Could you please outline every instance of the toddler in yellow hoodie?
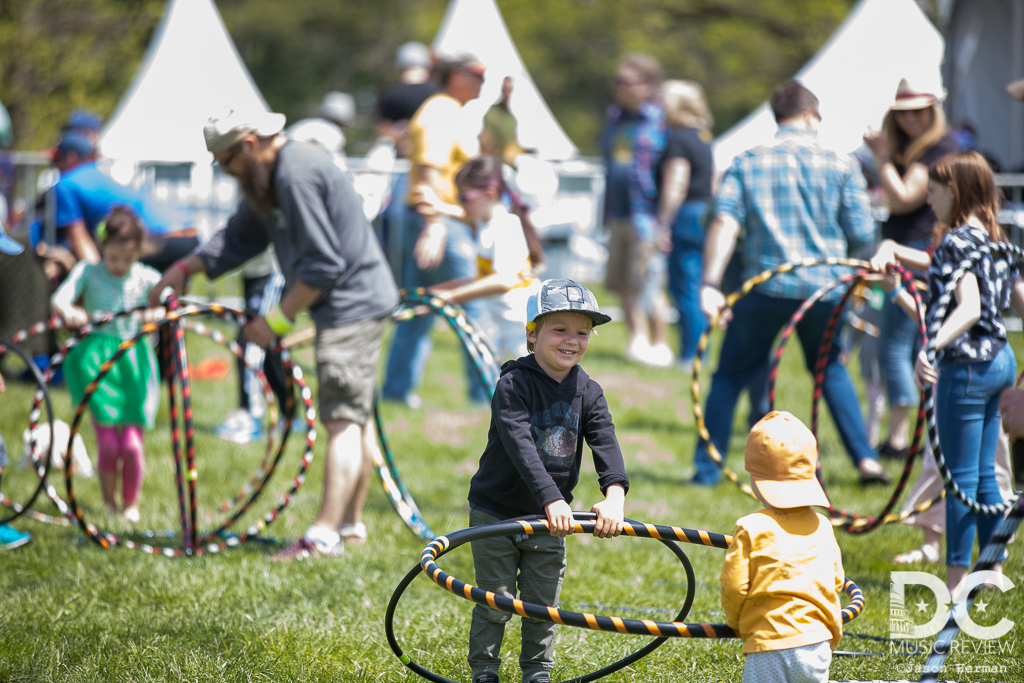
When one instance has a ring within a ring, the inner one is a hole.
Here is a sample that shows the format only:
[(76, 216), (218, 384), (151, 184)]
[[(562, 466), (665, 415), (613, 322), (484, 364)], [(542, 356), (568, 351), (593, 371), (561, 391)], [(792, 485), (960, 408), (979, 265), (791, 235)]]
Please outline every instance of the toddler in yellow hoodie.
[(828, 507), (828, 501), (815, 476), (817, 444), (809, 429), (791, 413), (772, 411), (751, 429), (745, 449), (745, 469), (750, 473), (754, 491), (767, 508), (738, 520), (721, 575), (721, 601), (728, 625), (736, 630), (744, 642), (745, 659), (743, 682), (786, 683), (827, 681), (832, 654), (842, 635), (840, 594), (844, 581), (843, 560), (828, 518), (812, 510), (810, 506)]

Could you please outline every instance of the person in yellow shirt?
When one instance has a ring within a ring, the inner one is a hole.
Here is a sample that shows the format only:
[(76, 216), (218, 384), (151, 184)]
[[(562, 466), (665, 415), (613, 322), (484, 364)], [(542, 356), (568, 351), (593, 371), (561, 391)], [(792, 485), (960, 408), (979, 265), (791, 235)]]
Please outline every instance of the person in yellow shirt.
[[(476, 279), (477, 273), (475, 239), (467, 223), (445, 220), (448, 216), (461, 214), (455, 176), (464, 163), (478, 154), (482, 118), (465, 109), (466, 103), (477, 98), (484, 79), (485, 66), (470, 54), (460, 54), (442, 60), (437, 67), (442, 90), (426, 100), (410, 121), (405, 135), (410, 147), (410, 188), (405, 225), (401, 286), (410, 291), (457, 279)], [(431, 350), (432, 316), (420, 316), (398, 323), (392, 343), (381, 391), (383, 400), (402, 402), (415, 409), (423, 403), (415, 391), (420, 384)], [(466, 373), (470, 400), (483, 405), (488, 404), (488, 387), (478, 379), (472, 364), (467, 362)], [(472, 322), (473, 310), (466, 310)], [(436, 202), (427, 202), (428, 197), (436, 198)]]
[(728, 625), (737, 631), (744, 642), (744, 683), (789, 683), (827, 681), (832, 655), (842, 636), (840, 595), (845, 577), (839, 548), (830, 521), (809, 506), (828, 506), (826, 495), (815, 477), (817, 442), (807, 427), (789, 412), (772, 411), (752, 427), (745, 448), (745, 466), (751, 477), (753, 490), (767, 508), (738, 520), (721, 575), (721, 602)]

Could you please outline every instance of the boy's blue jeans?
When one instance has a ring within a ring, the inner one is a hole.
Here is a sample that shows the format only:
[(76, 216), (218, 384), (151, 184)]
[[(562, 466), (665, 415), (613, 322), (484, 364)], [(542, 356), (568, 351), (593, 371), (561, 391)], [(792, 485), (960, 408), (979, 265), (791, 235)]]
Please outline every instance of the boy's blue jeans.
[[(422, 270), (416, 266), (413, 250), (423, 224), (422, 215), (409, 208), (405, 223), (407, 233), (404, 243), (403, 280), (410, 291), (455, 279), (476, 279), (478, 273), (476, 240), (468, 224), (452, 219), (444, 220), (446, 235), (444, 258), (435, 270)], [(423, 315), (397, 324), (388, 358), (384, 382), (381, 391), (384, 399), (404, 401), (421, 384), (425, 368), (432, 349), (430, 333), (437, 318), (432, 315)], [(478, 402), (489, 402), (488, 389), (482, 382), (467, 352), (465, 356), (467, 382), (470, 400)], [(466, 315), (472, 323), (484, 315), (481, 301), (470, 301), (463, 305)]]
[[(940, 447), (955, 482), (969, 497), (983, 504), (997, 505), (1003, 502), (995, 477), (995, 455), (1000, 428), (999, 399), (1003, 390), (1013, 385), (1016, 373), (1015, 359), (1007, 343), (989, 362), (969, 363), (940, 363), (938, 381), (935, 387), (935, 405)], [(947, 565), (970, 566), (976, 530), (980, 547), (985, 547), (1001, 520), (1001, 515), (976, 515), (947, 492), (946, 503)]]
[[(476, 586), (500, 595), (558, 608), (565, 567), (565, 539), (544, 534), (536, 535), (521, 534), (483, 539), (471, 543), (475, 568)], [(506, 624), (513, 615), (476, 604), (473, 610), (470, 633), (468, 661), (474, 677), (486, 671), (497, 672), (501, 664), (500, 652)], [(556, 624), (523, 618), (521, 628), (521, 643), (520, 665), (523, 683), (527, 683), (539, 672), (551, 672), (554, 665), (553, 649)], [(504, 521), (481, 510), (470, 508), (470, 527)]]

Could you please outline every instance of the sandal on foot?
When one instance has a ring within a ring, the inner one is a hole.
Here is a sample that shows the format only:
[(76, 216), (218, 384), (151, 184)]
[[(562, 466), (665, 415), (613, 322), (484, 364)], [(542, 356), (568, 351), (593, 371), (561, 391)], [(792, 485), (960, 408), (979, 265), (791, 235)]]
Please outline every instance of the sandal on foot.
[(939, 564), (939, 552), (930, 546), (923, 546), (905, 553), (899, 554), (892, 558), (892, 564), (900, 565), (904, 565), (924, 563)]
[(345, 544), (355, 546), (364, 544), (368, 538), (368, 533), (367, 528), (364, 522), (358, 522), (353, 524), (343, 524), (339, 527), (338, 532)]

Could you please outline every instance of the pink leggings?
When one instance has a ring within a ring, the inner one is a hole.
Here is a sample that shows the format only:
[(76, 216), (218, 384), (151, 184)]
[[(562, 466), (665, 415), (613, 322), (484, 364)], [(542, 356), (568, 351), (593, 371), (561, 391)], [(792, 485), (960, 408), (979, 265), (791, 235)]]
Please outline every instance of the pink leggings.
[(135, 425), (104, 426), (93, 422), (99, 451), (98, 458), (98, 467), (101, 472), (117, 473), (119, 462), (121, 466), (122, 484), (122, 501), (126, 507), (135, 503), (139, 497), (145, 471), (144, 446), (141, 428)]

